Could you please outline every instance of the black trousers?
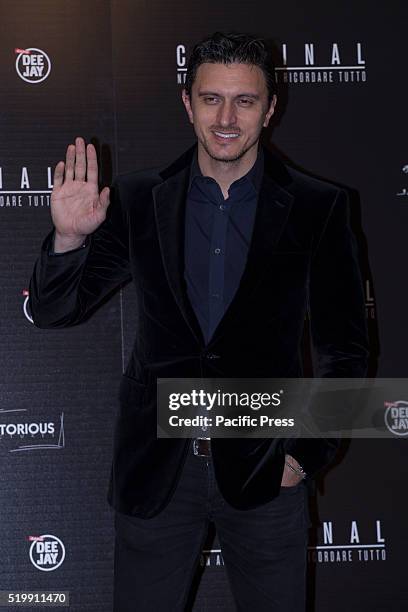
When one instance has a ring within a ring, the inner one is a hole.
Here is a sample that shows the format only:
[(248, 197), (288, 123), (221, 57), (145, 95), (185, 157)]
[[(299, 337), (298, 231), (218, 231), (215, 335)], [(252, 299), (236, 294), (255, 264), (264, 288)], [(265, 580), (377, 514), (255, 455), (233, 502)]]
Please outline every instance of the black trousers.
[(245, 511), (233, 509), (222, 497), (216, 483), (211, 459), (194, 456), (191, 449), (172, 500), (160, 514), (150, 519), (140, 519), (119, 513), (115, 513), (114, 612), (183, 612), (210, 521), (215, 523), (225, 566), (238, 612), (304, 612), (307, 539), (309, 520), (307, 500), (307, 489), (303, 482), (294, 487), (282, 487), (279, 496), (271, 502), (253, 510)]

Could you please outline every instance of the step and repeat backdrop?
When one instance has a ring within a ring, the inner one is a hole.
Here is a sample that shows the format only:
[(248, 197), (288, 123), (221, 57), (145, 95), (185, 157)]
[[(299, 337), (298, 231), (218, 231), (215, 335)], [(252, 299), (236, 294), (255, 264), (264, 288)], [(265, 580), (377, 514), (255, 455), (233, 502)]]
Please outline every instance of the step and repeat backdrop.
[[(68, 330), (39, 330), (33, 326), (28, 305), (28, 282), (42, 241), (51, 228), (49, 205), (54, 164), (64, 158), (66, 146), (79, 134), (97, 146), (101, 162), (101, 184), (109, 184), (116, 174), (171, 162), (195, 141), (181, 101), (188, 54), (195, 42), (216, 30), (249, 31), (274, 40), (277, 60), (276, 78), (280, 89), (278, 118), (264, 142), (290, 164), (348, 188), (352, 203), (352, 221), (358, 239), (366, 296), (366, 310), (372, 348), (370, 376), (399, 377), (407, 376), (407, 269), (408, 183), (406, 52), (407, 7), (402, 0), (375, 5), (367, 1), (266, 2), (238, 3), (233, 1), (163, 0), (0, 0), (0, 276), (1, 280), (0, 511), (0, 589), (69, 591), (72, 612), (108, 612), (112, 609), (113, 513), (106, 500), (119, 381), (133, 342), (137, 305), (131, 287), (124, 287), (85, 324)], [(310, 503), (313, 523), (308, 554), (308, 610), (319, 612), (401, 611), (408, 609), (407, 554), (407, 439), (403, 421), (393, 440), (355, 440), (344, 445), (336, 465), (320, 477)], [(190, 609), (195, 612), (235, 610), (216, 534), (210, 532), (192, 592)], [(388, 398), (407, 414), (408, 396)]]

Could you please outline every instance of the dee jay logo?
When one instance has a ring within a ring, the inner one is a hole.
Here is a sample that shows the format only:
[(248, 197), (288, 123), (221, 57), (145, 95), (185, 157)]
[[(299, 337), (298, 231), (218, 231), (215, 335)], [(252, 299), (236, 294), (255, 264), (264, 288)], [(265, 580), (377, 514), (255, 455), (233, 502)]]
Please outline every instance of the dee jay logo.
[(16, 48), (15, 52), (17, 56), (15, 65), (17, 73), (21, 79), (29, 83), (39, 83), (45, 80), (49, 76), (51, 69), (51, 62), (49, 57), (45, 51), (37, 48), (32, 48), (22, 49)]
[(52, 571), (58, 568), (63, 562), (65, 558), (65, 548), (63, 542), (56, 536), (48, 534), (45, 534), (40, 536), (29, 536), (29, 540), (32, 541), (29, 552), (30, 559), (33, 565), (38, 569), (42, 571)]
[(385, 423), (390, 432), (397, 436), (408, 436), (408, 402), (403, 400), (399, 400), (392, 402), (385, 402), (385, 408), (386, 408), (384, 417)]

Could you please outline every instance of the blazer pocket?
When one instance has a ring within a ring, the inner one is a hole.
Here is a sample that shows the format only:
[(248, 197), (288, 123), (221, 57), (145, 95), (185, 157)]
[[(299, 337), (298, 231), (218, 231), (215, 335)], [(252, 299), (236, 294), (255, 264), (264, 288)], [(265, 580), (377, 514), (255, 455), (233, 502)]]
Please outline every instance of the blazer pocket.
[(311, 251), (276, 251), (270, 255), (269, 261), (265, 262), (266, 268), (265, 275), (268, 281), (272, 279), (278, 283), (282, 281), (287, 284), (291, 285), (298, 279), (304, 279), (307, 274), (311, 259)]

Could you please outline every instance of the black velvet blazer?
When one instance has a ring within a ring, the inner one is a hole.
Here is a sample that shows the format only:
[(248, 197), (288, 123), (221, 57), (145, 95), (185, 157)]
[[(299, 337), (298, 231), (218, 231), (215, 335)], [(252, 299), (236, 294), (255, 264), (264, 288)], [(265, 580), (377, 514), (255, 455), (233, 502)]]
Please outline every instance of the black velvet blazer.
[[(119, 177), (114, 184), (107, 219), (91, 237), (88, 246), (59, 256), (49, 256), (51, 236), (46, 238), (30, 284), (30, 304), (34, 323), (41, 328), (67, 327), (79, 323), (90, 314), (99, 302), (122, 283), (132, 280), (136, 288), (138, 311), (135, 345), (120, 387), (120, 407), (115, 427), (114, 454), (108, 496), (109, 503), (120, 512), (147, 518), (159, 513), (168, 502), (176, 486), (188, 447), (187, 439), (156, 439), (156, 378), (243, 377), (295, 377), (303, 375), (300, 350), (305, 314), (309, 313), (313, 346), (316, 356), (316, 377), (359, 377), (365, 375), (368, 355), (363, 289), (356, 256), (355, 241), (349, 225), (348, 200), (344, 190), (291, 169), (265, 150), (265, 169), (247, 262), (238, 290), (210, 342), (206, 345), (186, 292), (184, 277), (184, 211), (193, 147), (168, 168), (130, 173)], [(279, 492), (286, 451), (294, 456), (311, 476), (332, 460), (337, 448), (335, 439), (212, 439), (212, 448), (215, 473), (221, 492), (230, 504), (239, 509), (252, 508), (272, 500)]]

